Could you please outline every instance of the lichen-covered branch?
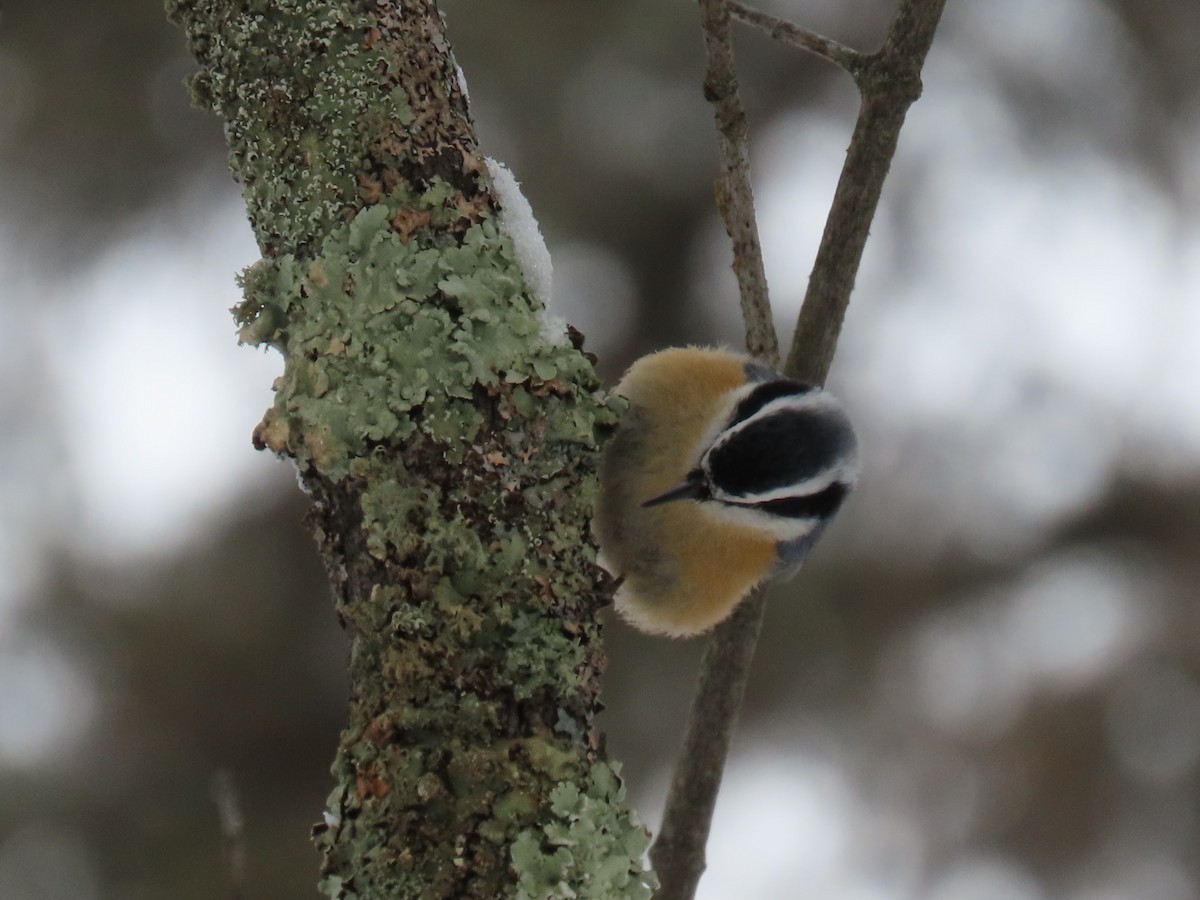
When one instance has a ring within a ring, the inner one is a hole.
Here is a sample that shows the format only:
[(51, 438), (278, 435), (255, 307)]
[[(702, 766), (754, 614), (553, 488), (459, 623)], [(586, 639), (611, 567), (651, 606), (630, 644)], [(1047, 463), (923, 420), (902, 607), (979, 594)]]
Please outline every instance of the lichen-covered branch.
[[(847, 66), (861, 91), (862, 104), (784, 371), (787, 376), (816, 384), (825, 383), (866, 239), (907, 110), (921, 93), (920, 74), (946, 0), (901, 0), (883, 47), (876, 54), (831, 60)], [(742, 702), (765, 610), (765, 595), (757, 590), (713, 635), (705, 649), (684, 740), (671, 783), (662, 826), (650, 854), (661, 884), (655, 900), (691, 900), (705, 867), (705, 847), (736, 716)], [(710, 20), (728, 22), (728, 16), (706, 10), (710, 5), (724, 6), (729, 0), (700, 0), (707, 41), (711, 40)], [(738, 219), (754, 218), (753, 206), (743, 206), (736, 211)], [(746, 318), (748, 343), (757, 324)], [(743, 310), (752, 309), (743, 287)]]
[(647, 897), (651, 882), (640, 861), (647, 837), (626, 806), (616, 766), (605, 761), (594, 721), (602, 665), (595, 611), (607, 598), (588, 532), (597, 448), (616, 413), (597, 399), (599, 383), (587, 359), (567, 341), (547, 334), (539, 303), (527, 288), (483, 165), (440, 15), (433, 0), (169, 0), (201, 68), (190, 82), (195, 100), (221, 114), (263, 258), (243, 274), (244, 299), (235, 312), (244, 342), (274, 346), (285, 358), (274, 403), (254, 433), (257, 444), (294, 460), (314, 500), (311, 521), (333, 585), (337, 613), (351, 638), (349, 715), (333, 767), (336, 782), (314, 839), (322, 854), (322, 891), (333, 898)]

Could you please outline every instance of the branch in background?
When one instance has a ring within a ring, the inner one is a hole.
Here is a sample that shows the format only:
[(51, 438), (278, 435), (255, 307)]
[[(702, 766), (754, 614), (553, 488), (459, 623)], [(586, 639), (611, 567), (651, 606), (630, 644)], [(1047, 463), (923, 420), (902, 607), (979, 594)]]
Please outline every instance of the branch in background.
[(742, 22), (756, 27), (766, 32), (770, 37), (813, 54), (841, 68), (856, 77), (864, 57), (858, 51), (795, 24), (732, 0), (728, 0), (728, 8), (732, 16)]
[(238, 794), (231, 773), (224, 768), (214, 773), (212, 781), (212, 797), (216, 805), (228, 860), (231, 900), (244, 900), (248, 896), (245, 889), (246, 875), (246, 854), (244, 828), (244, 819)]
[[(839, 46), (806, 32), (804, 48), (840, 64), (853, 74), (862, 96), (862, 105), (826, 225), (784, 374), (813, 383), (825, 383), (867, 236), (907, 110), (921, 93), (920, 74), (946, 0), (902, 0), (881, 51), (866, 57), (849, 50), (854, 69), (823, 51)], [(758, 590), (714, 634), (705, 650), (684, 742), (670, 788), (662, 827), (650, 855), (661, 884), (655, 900), (691, 900), (705, 865), (704, 851), (734, 724), (744, 693), (765, 609), (765, 596)], [(728, 107), (740, 110), (728, 33), (729, 9), (725, 0), (700, 0), (706, 47), (718, 49), (717, 61), (731, 67), (721, 84), (730, 88), (733, 96), (720, 98)], [(749, 194), (725, 198), (732, 208), (726, 219), (752, 223), (743, 233), (752, 235), (759, 260), (752, 200)], [(762, 302), (746, 296), (746, 285), (738, 273), (750, 349), (762, 326)], [(723, 162), (728, 135), (718, 107)], [(714, 53), (711, 48), (706, 92), (711, 92)], [(743, 118), (741, 160), (745, 161)], [(748, 166), (741, 169), (748, 185)], [(764, 321), (771, 323), (768, 305)]]
[(704, 83), (704, 95), (713, 106), (718, 131), (721, 172), (716, 187), (717, 204), (734, 248), (733, 268), (738, 281), (748, 352), (774, 368), (779, 362), (778, 340), (773, 326), (764, 265), (755, 216), (747, 146), (748, 124), (739, 94), (730, 27), (730, 15), (725, 0), (699, 0), (707, 61)]

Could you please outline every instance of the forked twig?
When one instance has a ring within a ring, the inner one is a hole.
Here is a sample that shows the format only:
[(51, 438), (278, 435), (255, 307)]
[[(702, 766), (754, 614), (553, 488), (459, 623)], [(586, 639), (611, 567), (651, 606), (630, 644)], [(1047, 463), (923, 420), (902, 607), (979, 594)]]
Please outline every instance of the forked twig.
[[(821, 385), (828, 373), (868, 233), (907, 110), (921, 93), (920, 74), (946, 0), (902, 0), (881, 50), (868, 56), (849, 50), (808, 32), (801, 46), (847, 68), (861, 91), (862, 104), (814, 266), (783, 374)], [(650, 855), (661, 884), (655, 900), (691, 900), (705, 866), (704, 850), (736, 716), (743, 697), (765, 609), (765, 596), (757, 590), (713, 635), (705, 649), (684, 741), (670, 788), (663, 823)], [(731, 181), (749, 184), (743, 112), (738, 132), (726, 120), (730, 108), (740, 110), (728, 24), (730, 9), (746, 10), (731, 0), (699, 0), (709, 59), (705, 93), (713, 104), (721, 137), (723, 167), (729, 134), (742, 137)], [(739, 271), (748, 347), (755, 354), (772, 322), (763, 279), (761, 299), (746, 297), (747, 287)], [(723, 195), (720, 207), (730, 234), (750, 235), (759, 261), (756, 225), (745, 229), (740, 223), (755, 221), (752, 197), (749, 192)], [(713, 70), (730, 69), (717, 84), (724, 92), (713, 92)], [(739, 248), (735, 237), (735, 264), (746, 248)]]

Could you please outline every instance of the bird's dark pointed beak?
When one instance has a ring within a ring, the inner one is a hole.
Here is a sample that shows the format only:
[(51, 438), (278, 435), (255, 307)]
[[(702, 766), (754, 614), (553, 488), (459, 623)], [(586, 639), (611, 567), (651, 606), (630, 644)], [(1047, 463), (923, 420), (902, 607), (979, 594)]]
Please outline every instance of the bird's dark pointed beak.
[(708, 492), (702, 473), (696, 471), (688, 476), (687, 480), (673, 488), (643, 503), (642, 508), (648, 508), (684, 499), (700, 499), (707, 496)]

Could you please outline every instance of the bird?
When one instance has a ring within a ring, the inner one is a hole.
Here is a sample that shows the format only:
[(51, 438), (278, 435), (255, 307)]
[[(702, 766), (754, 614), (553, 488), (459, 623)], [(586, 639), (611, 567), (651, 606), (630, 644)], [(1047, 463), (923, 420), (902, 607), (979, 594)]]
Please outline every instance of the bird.
[(824, 388), (788, 378), (748, 356), (721, 348), (679, 347), (658, 351), (635, 361), (613, 391), (629, 403), (602, 454), (593, 529), (598, 540), (601, 564), (621, 580), (613, 602), (619, 615), (636, 628), (650, 634), (686, 637), (704, 633), (729, 616), (752, 589), (766, 580), (793, 576), (856, 482), (859, 470), (858, 439), (843, 405)]

